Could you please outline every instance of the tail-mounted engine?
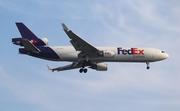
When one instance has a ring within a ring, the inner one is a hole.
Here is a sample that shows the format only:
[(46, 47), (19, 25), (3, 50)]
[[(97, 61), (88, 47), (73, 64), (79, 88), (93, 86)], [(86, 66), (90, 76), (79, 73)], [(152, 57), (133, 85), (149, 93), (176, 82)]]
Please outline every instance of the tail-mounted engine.
[[(48, 45), (48, 39), (46, 38), (42, 38), (40, 39), (32, 40), (34, 39), (30, 40), (29, 41), (36, 46), (43, 46)], [(24, 46), (22, 42), (22, 39), (24, 38), (13, 38), (12, 40), (13, 44), (17, 45)]]
[(103, 50), (105, 51), (100, 51), (99, 54), (100, 57), (110, 58), (114, 58), (115, 54), (113, 51)]

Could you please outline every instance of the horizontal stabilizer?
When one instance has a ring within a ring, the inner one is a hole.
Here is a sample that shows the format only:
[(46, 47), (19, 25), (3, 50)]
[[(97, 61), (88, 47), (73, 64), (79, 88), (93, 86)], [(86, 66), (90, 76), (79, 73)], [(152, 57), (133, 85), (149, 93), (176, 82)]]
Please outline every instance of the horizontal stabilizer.
[(39, 53), (40, 51), (37, 47), (32, 44), (32, 43), (25, 39), (23, 39), (22, 42), (24, 46), (25, 50)]

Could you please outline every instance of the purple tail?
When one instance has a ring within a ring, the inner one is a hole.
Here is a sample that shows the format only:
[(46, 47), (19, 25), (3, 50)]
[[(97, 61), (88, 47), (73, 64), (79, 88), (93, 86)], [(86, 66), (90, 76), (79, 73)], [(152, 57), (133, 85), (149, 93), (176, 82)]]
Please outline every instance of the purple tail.
[(32, 40), (36, 40), (39, 38), (30, 30), (22, 23), (16, 23), (16, 27), (17, 26), (22, 37), (22, 38), (30, 40), (34, 39)]
[(17, 22), (16, 24), (19, 31), (22, 37), (23, 38), (12, 38), (12, 40), (13, 44), (17, 45), (24, 46), (23, 42), (22, 41), (23, 39), (28, 40), (33, 44), (36, 46), (43, 46), (48, 45), (48, 39), (46, 38), (41, 38), (41, 39), (36, 36), (33, 32), (26, 27), (23, 23)]

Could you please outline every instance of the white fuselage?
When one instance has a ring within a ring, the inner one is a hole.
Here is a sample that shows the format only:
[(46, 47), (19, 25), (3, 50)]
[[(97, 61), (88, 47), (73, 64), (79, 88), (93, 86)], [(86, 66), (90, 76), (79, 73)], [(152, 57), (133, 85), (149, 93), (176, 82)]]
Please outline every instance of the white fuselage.
[[(119, 47), (95, 47), (100, 50), (105, 51), (112, 53), (114, 53), (114, 56), (100, 57), (92, 58), (88, 58), (89, 60), (99, 62), (153, 62), (163, 60), (167, 58), (168, 58), (168, 54), (163, 51), (159, 49), (151, 48), (137, 48)], [(75, 50), (74, 47), (70, 46), (51, 46), (53, 47), (49, 47), (59, 56), (60, 59), (54, 60), (56, 59), (47, 58), (48, 60), (63, 61), (77, 62), (79, 60), (78, 58), (78, 54), (81, 52)], [(44, 59), (46, 59), (45, 57)], [(108, 53), (107, 54), (108, 56)]]

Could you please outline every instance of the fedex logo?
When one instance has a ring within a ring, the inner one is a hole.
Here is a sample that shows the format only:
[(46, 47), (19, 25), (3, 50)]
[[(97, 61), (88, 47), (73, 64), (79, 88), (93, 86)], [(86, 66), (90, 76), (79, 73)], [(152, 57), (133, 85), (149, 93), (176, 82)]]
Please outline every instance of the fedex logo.
[(137, 48), (126, 49), (122, 49), (120, 46), (119, 48), (117, 48), (118, 55), (119, 54), (128, 55), (126, 54), (131, 55), (144, 55), (144, 50), (141, 50)]
[(32, 39), (31, 42), (32, 44), (36, 44), (37, 42), (37, 41)]

